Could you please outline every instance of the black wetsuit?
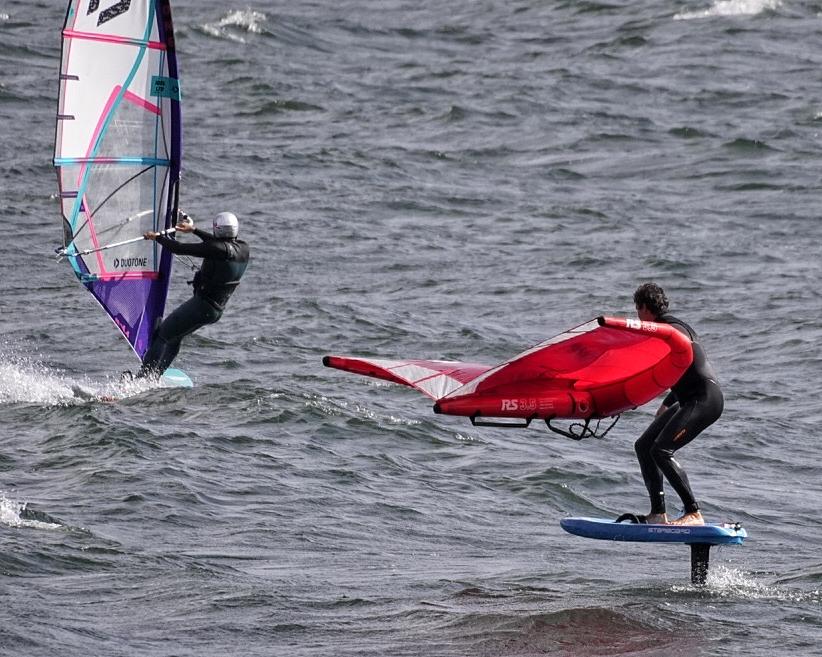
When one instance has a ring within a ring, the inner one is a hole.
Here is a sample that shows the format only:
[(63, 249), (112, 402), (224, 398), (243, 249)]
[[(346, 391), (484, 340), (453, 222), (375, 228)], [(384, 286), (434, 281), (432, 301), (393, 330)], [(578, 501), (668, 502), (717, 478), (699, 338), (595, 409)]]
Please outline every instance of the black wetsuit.
[(673, 457), (674, 452), (687, 444), (720, 417), (724, 406), (723, 396), (715, 375), (693, 329), (684, 322), (669, 314), (658, 317), (657, 322), (667, 323), (691, 338), (694, 358), (691, 365), (673, 387), (663, 403), (668, 408), (656, 418), (636, 442), (635, 447), (642, 473), (651, 501), (651, 514), (665, 514), (665, 501), (663, 489), (663, 474), (682, 500), (685, 513), (695, 513), (699, 508), (691, 490), (686, 474)]
[(160, 376), (170, 365), (178, 353), (182, 339), (205, 325), (218, 321), (230, 297), (236, 288), (248, 264), (250, 251), (248, 244), (242, 240), (217, 238), (209, 233), (196, 229), (192, 233), (201, 239), (203, 243), (185, 244), (163, 236), (156, 238), (157, 243), (175, 254), (203, 258), (203, 264), (193, 279), (194, 295), (165, 318), (155, 332), (150, 348), (146, 353), (138, 376)]

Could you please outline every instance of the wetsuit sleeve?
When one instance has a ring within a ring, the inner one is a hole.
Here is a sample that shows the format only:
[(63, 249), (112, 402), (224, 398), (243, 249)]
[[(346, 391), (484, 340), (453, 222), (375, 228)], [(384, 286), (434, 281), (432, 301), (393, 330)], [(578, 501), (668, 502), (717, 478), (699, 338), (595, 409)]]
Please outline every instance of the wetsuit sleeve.
[(678, 399), (676, 394), (672, 389), (664, 399), (662, 403), (664, 406), (669, 407), (678, 402)]
[(216, 239), (212, 234), (202, 230), (196, 227), (192, 232), (192, 234), (199, 238), (204, 242), (212, 241)]
[(164, 236), (157, 237), (156, 242), (173, 253), (178, 255), (182, 255), (203, 258), (211, 258), (221, 260), (227, 259), (227, 254), (225, 249), (221, 247), (220, 242), (207, 233), (197, 229), (192, 233), (202, 238), (203, 235), (210, 239), (201, 243), (187, 244), (182, 243)]

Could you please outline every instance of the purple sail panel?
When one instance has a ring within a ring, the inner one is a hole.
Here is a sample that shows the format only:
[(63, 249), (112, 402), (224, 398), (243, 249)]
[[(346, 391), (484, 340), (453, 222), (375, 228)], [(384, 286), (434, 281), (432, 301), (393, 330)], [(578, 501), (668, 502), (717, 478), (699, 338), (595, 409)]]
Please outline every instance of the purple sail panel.
[(167, 287), (162, 280), (143, 279), (97, 282), (88, 283), (86, 287), (101, 304), (137, 354), (142, 358), (148, 348), (157, 318), (162, 315), (162, 304), (165, 298)]

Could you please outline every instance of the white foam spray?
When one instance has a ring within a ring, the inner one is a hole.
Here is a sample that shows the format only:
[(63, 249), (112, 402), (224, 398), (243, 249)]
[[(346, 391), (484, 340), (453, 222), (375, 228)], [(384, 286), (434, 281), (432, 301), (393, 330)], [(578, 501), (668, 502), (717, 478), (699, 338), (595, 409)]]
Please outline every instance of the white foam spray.
[(51, 405), (70, 404), (75, 400), (75, 395), (69, 382), (53, 371), (39, 363), (25, 357), (0, 352), (0, 403), (30, 403)]
[(66, 406), (107, 401), (114, 401), (142, 393), (161, 384), (147, 379), (121, 382), (118, 377), (100, 382), (91, 381), (87, 377), (73, 378), (64, 372), (45, 365), (36, 358), (20, 354), (11, 346), (5, 344), (0, 347), (0, 404), (26, 403), (53, 406)]
[(781, 4), (781, 0), (717, 0), (712, 7), (702, 10), (678, 13), (674, 17), (675, 20), (686, 20), (713, 17), (757, 15), (765, 11), (777, 9)]
[[(760, 581), (752, 575), (741, 570), (721, 564), (711, 566), (705, 586), (697, 589), (701, 593), (710, 597), (750, 600), (770, 600), (788, 602), (806, 602), (819, 603), (822, 599), (822, 594), (819, 590), (807, 591), (795, 589), (789, 589)], [(676, 585), (672, 589), (677, 592), (693, 592), (695, 587)]]
[(56, 523), (47, 522), (31, 518), (26, 518), (24, 514), (26, 507), (26, 503), (22, 503), (8, 498), (5, 494), (0, 493), (0, 524), (17, 528), (47, 529), (45, 530), (58, 529), (62, 526)]

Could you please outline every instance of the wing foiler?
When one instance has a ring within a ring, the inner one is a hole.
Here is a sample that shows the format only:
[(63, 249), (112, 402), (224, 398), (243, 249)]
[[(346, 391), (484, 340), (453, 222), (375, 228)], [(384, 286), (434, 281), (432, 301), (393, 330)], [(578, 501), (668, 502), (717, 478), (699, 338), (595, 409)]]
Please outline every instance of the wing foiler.
[[(691, 339), (668, 324), (601, 316), (549, 339), (497, 366), (438, 360), (389, 360), (334, 356), (323, 357), (326, 366), (406, 385), (418, 390), (435, 400), (434, 409), (436, 413), (469, 417), (474, 425), (523, 427), (535, 419), (545, 420), (551, 429), (574, 438), (597, 435), (588, 429), (588, 422), (615, 416), (649, 402), (676, 383), (693, 361)], [(569, 433), (549, 424), (554, 419), (585, 420), (583, 432)], [(522, 419), (524, 423), (511, 424), (510, 419)], [(495, 423), (489, 419), (509, 420)]]

